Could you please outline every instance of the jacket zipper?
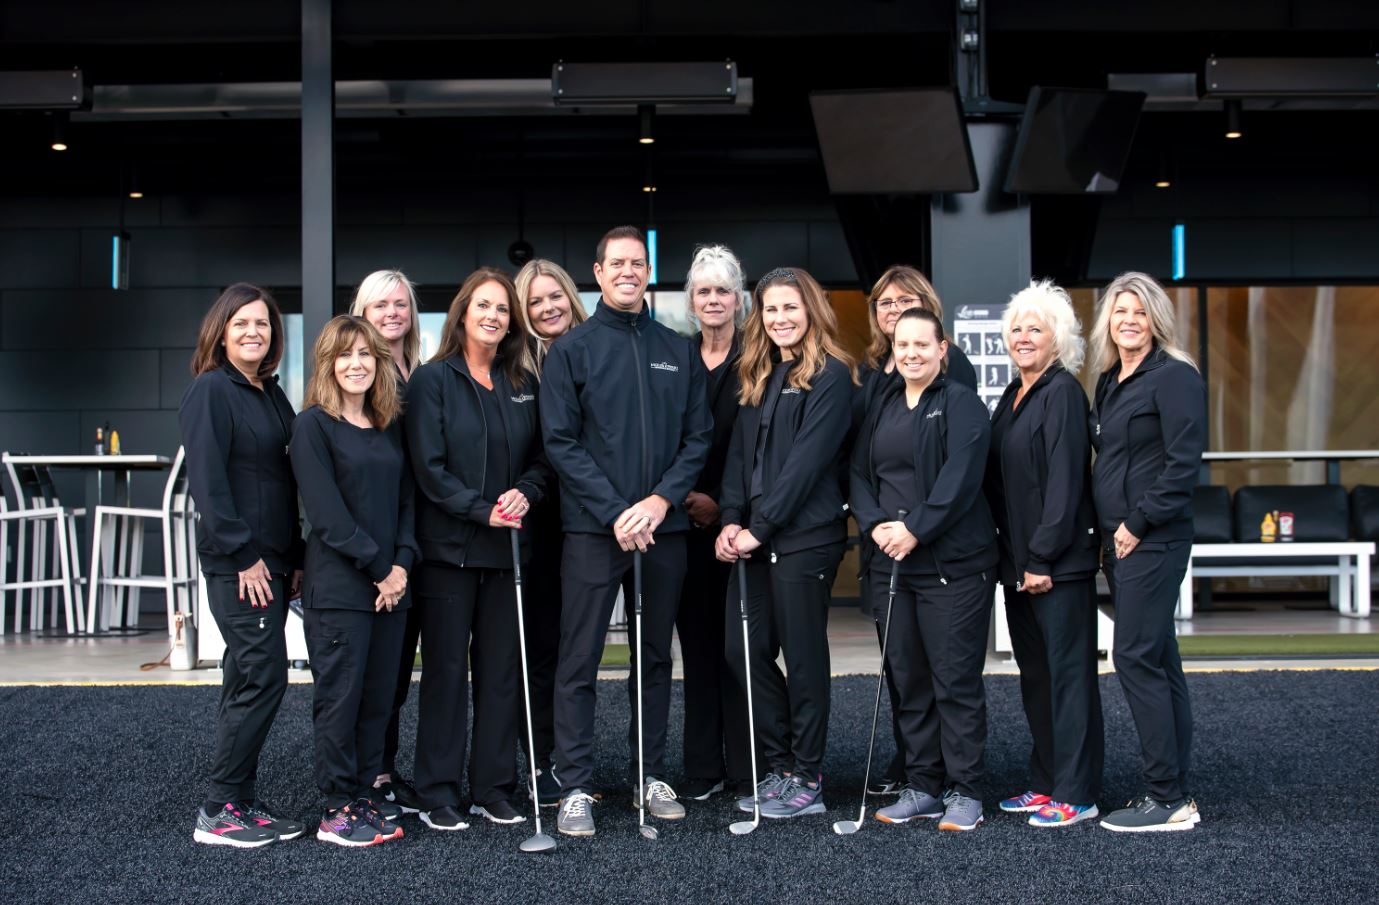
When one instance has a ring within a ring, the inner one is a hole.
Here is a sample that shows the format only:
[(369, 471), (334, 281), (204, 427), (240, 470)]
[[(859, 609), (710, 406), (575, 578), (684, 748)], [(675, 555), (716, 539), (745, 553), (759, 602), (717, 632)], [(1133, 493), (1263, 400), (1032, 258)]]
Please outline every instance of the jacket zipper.
[[(483, 429), (483, 442), (480, 449), (481, 459), (480, 481), (477, 490), (482, 496), (482, 489), (486, 481), (487, 457), (487, 433), (488, 429), (484, 407), (477, 384), (471, 375), (466, 374), (466, 379), (474, 395)], [(463, 555), (459, 567), (465, 567), (465, 559)], [(468, 546), (467, 544), (464, 551), (467, 555)]]
[(646, 410), (645, 371), (642, 360), (640, 341), (640, 329), (633, 323), (632, 328), (632, 341), (637, 378), (639, 405), (639, 417), (642, 451), (642, 499), (650, 494), (650, 474), (651, 468), (648, 438), (648, 430)]

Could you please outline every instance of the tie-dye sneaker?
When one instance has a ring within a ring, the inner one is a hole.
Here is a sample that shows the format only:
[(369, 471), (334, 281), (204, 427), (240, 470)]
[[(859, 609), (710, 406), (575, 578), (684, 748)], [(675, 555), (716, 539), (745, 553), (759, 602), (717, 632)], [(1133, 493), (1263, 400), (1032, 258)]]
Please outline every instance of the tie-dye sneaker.
[(227, 803), (214, 815), (207, 814), (204, 809), (198, 809), (194, 839), (197, 843), (247, 848), (261, 847), (278, 841), (278, 833), (261, 826), (242, 811), (236, 803)]
[(1051, 827), (1068, 826), (1084, 820), (1094, 819), (1100, 815), (1096, 804), (1081, 805), (1057, 802), (1052, 802), (1041, 808), (1029, 817), (1028, 825), (1038, 827)]
[(1052, 803), (1052, 798), (1048, 795), (1031, 791), (1026, 791), (1020, 795), (1002, 800), (999, 805), (1002, 811), (1013, 813), (1036, 812), (1041, 808)]
[(397, 837), (383, 833), (367, 813), (357, 808), (357, 803), (326, 811), (322, 817), (315, 836), (318, 840), (346, 847), (367, 847), (391, 840)]

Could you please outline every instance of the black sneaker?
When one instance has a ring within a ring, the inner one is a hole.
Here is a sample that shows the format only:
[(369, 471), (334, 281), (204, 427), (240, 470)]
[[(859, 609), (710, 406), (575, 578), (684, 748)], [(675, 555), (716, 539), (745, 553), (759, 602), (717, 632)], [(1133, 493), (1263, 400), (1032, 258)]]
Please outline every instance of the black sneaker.
[[(370, 798), (361, 797), (352, 804), (353, 809), (359, 813), (361, 818), (379, 831), (383, 841), (400, 838), (403, 836), (403, 830), (399, 823), (400, 811), (397, 806), (385, 803), (377, 803)], [(390, 817), (388, 812), (393, 812)], [(382, 810), (385, 806), (387, 811)]]
[(420, 800), (414, 787), (407, 781), (400, 777), (395, 777), (375, 787), (375, 800), (381, 799), (397, 806), (403, 815), (417, 813), (422, 809)]
[(447, 831), (467, 830), (470, 824), (462, 820), (461, 816), (455, 807), (449, 805), (426, 811), (420, 811), (419, 815), (422, 822), (434, 830)]
[(905, 782), (883, 777), (872, 779), (866, 791), (869, 796), (876, 796), (899, 795), (906, 786)]
[[(553, 765), (548, 765), (537, 769), (536, 786), (536, 795), (537, 803), (542, 807), (553, 807), (559, 805), (562, 795), (562, 790)], [(529, 796), (531, 792), (529, 781), (528, 786)]]
[(270, 811), (270, 806), (264, 801), (257, 799), (243, 807), (243, 813), (262, 828), (276, 833), (281, 841), (293, 840), (299, 837), (305, 832), (305, 825), (301, 822), (274, 816)]
[(399, 805), (386, 800), (375, 792), (367, 796), (361, 796), (360, 801), (368, 804), (371, 809), (385, 819), (391, 822), (395, 822), (401, 819), (403, 811)]
[(367, 847), (401, 837), (402, 831), (400, 827), (394, 827), (395, 834), (388, 834), (372, 820), (366, 818), (366, 812), (360, 810), (353, 804), (340, 808), (326, 811), (321, 818), (316, 835), (318, 840), (345, 847)]
[(1115, 832), (1162, 832), (1191, 830), (1200, 820), (1195, 801), (1189, 798), (1164, 804), (1147, 795), (1128, 803), (1126, 808), (1114, 811), (1099, 822), (1102, 827)]
[(507, 799), (487, 804), (472, 804), (469, 810), (470, 815), (480, 816), (496, 824), (514, 824), (522, 822), (526, 819)]
[(261, 826), (257, 821), (251, 819), (234, 803), (229, 803), (213, 816), (198, 808), (194, 839), (197, 843), (247, 848), (261, 847), (278, 841), (278, 834)]
[[(713, 795), (723, 791), (725, 787), (724, 780), (720, 779), (710, 779), (699, 777), (690, 777), (683, 781), (677, 791), (679, 798), (699, 801), (705, 801)], [(745, 794), (750, 794), (750, 790)]]

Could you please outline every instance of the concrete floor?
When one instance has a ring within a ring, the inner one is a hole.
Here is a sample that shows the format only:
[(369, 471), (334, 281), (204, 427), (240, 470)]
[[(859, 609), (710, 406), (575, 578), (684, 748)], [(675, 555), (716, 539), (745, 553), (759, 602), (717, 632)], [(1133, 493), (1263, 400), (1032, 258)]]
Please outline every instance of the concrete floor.
[[(111, 684), (171, 683), (220, 684), (221, 672), (213, 667), (184, 672), (161, 667), (141, 671), (140, 664), (157, 663), (168, 651), (168, 640), (161, 625), (155, 624), (149, 634), (133, 637), (75, 638), (48, 638), (31, 634), (7, 634), (0, 638), (0, 685), (74, 683)], [(1379, 618), (1353, 619), (1322, 609), (1299, 609), (1276, 603), (1261, 603), (1247, 607), (1230, 607), (1198, 614), (1192, 622), (1179, 624), (1180, 634), (1369, 633), (1379, 631)], [(879, 660), (873, 625), (853, 607), (834, 607), (830, 612), (829, 634), (834, 675), (876, 674)], [(1277, 669), (1379, 668), (1379, 657), (1293, 660), (1191, 660), (1186, 667), (1191, 671)], [(992, 651), (987, 655), (988, 674), (1013, 674), (1018, 671), (1009, 655)], [(292, 682), (310, 682), (308, 670), (291, 670)], [(607, 669), (604, 674), (613, 678), (625, 672)], [(675, 675), (681, 677), (677, 643)], [(1111, 671), (1109, 661), (1103, 661), (1102, 671)]]

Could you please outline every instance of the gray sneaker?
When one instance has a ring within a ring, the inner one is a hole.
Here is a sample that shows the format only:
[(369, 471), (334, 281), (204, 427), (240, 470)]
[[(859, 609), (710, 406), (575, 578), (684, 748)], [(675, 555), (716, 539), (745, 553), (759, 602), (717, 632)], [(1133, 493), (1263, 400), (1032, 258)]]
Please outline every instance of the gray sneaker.
[(774, 819), (795, 817), (826, 812), (826, 808), (822, 796), (822, 777), (818, 777), (815, 785), (811, 786), (796, 774), (790, 777), (779, 789), (773, 799), (761, 807), (761, 816)]
[(946, 802), (946, 807), (939, 824), (939, 830), (960, 831), (971, 831), (984, 821), (982, 801), (954, 793)]
[(772, 772), (758, 782), (755, 796), (750, 795), (740, 798), (737, 803), (738, 809), (746, 813), (753, 813), (758, 803), (763, 806), (775, 797), (786, 780), (782, 775)]
[(596, 833), (592, 811), (595, 800), (592, 796), (579, 789), (573, 789), (565, 795), (560, 804), (557, 819), (557, 829), (561, 834), (573, 836), (592, 836)]
[(1124, 808), (1113, 812), (1101, 820), (1102, 827), (1115, 832), (1158, 832), (1191, 830), (1201, 819), (1195, 802), (1191, 797), (1175, 803), (1163, 804), (1146, 795), (1130, 803)]
[(901, 789), (899, 800), (895, 804), (876, 810), (875, 818), (882, 822), (892, 824), (904, 824), (916, 819), (929, 819), (941, 817), (945, 812), (945, 805), (935, 797), (912, 788)]
[[(668, 784), (660, 780), (648, 777), (645, 784), (646, 809), (653, 817), (666, 820), (682, 820), (686, 815), (685, 807), (677, 801), (676, 793)], [(633, 808), (641, 808), (641, 797), (634, 788), (633, 797)]]

